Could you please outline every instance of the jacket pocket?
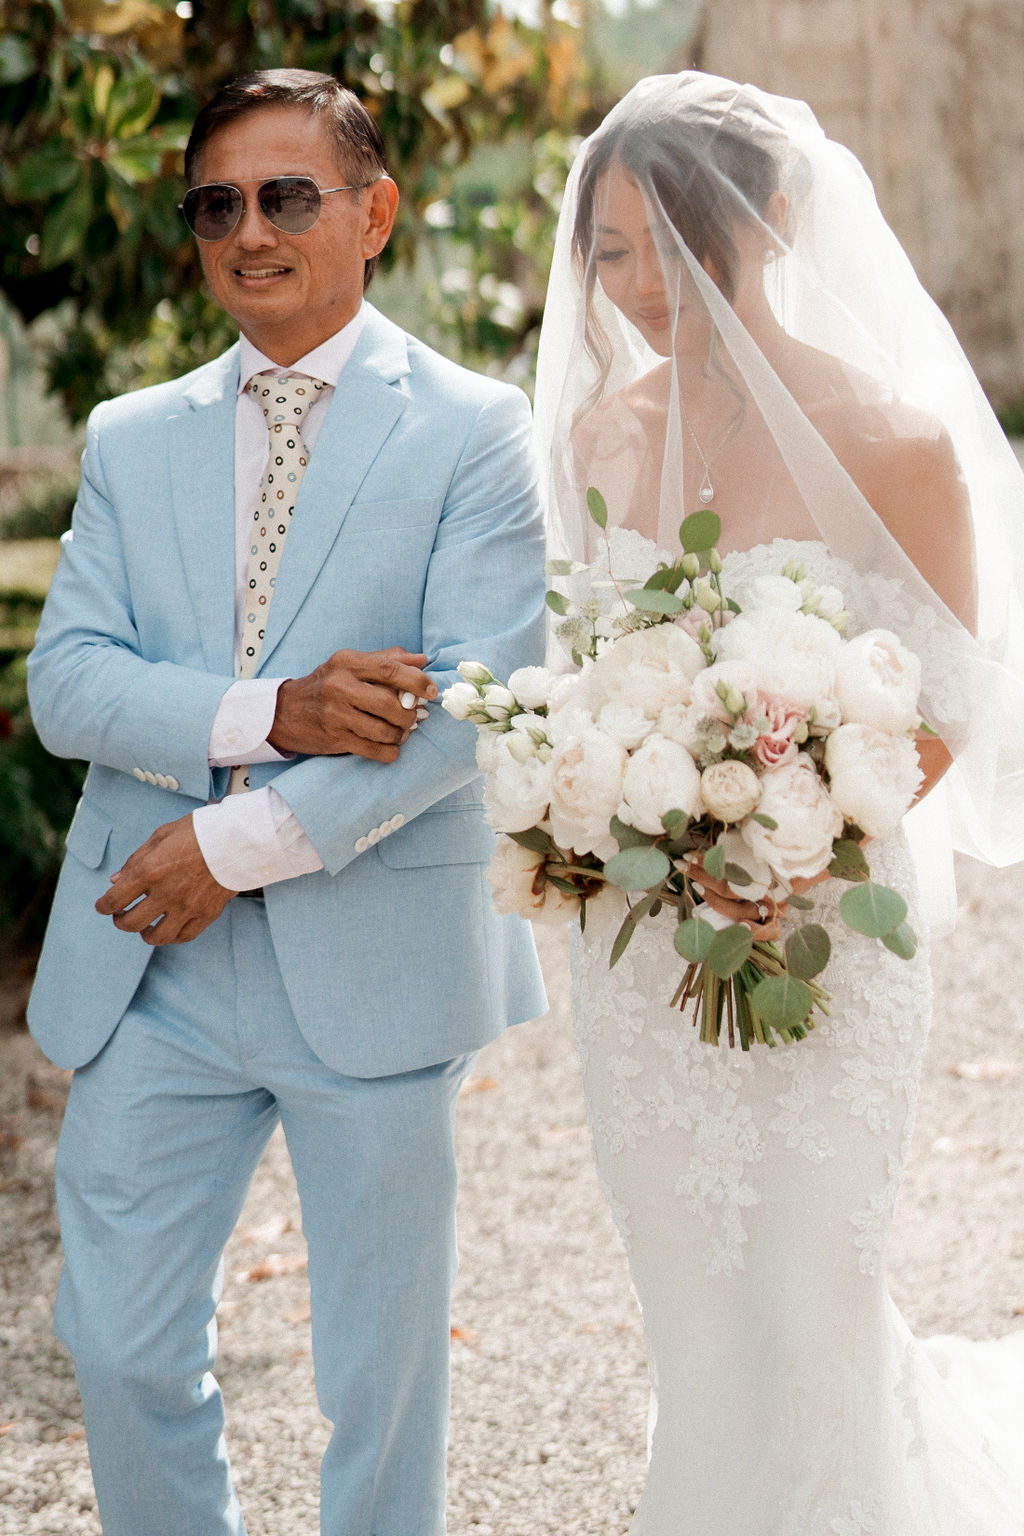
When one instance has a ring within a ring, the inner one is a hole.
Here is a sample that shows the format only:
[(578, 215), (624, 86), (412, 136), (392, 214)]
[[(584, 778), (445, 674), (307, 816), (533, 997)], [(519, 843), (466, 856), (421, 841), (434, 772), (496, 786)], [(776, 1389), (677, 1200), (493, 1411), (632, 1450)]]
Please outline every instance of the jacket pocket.
[(495, 848), (495, 835), (485, 822), (480, 811), (468, 808), (463, 811), (425, 812), (376, 845), (379, 857), (388, 867), (399, 868), (439, 865), (486, 863), (490, 861)]
[(79, 803), (66, 837), (66, 846), (76, 859), (88, 868), (98, 869), (104, 859), (112, 830), (112, 825), (108, 818), (87, 800), (83, 798)]

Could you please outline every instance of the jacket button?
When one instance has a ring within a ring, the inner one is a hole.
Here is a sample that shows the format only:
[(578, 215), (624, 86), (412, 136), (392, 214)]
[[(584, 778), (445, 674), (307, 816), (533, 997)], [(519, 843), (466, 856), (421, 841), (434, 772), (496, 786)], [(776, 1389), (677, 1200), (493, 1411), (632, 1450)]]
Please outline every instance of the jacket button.
[(402, 813), (396, 813), (391, 819), (391, 830), (395, 831), (405, 824), (406, 819)]
[(145, 772), (140, 767), (135, 767), (132, 771), (135, 778), (141, 782), (145, 782), (146, 776)]
[(366, 836), (362, 836), (357, 839), (354, 845), (355, 851), (359, 854), (365, 852), (370, 845)]
[(180, 787), (179, 782), (174, 776), (168, 775), (166, 778), (166, 788), (172, 791), (178, 791)]
[(379, 840), (381, 836), (381, 830), (378, 826), (370, 829), (367, 835), (367, 840), (369, 844), (376, 844)]

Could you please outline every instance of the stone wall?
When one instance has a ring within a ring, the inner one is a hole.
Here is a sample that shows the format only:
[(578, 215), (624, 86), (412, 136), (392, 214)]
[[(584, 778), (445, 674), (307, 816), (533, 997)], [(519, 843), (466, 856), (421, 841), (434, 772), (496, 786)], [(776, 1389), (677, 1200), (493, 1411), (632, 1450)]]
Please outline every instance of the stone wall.
[(1024, 399), (1024, 0), (704, 0), (703, 16), (686, 64), (808, 101), (830, 136), (848, 145), (864, 163), (875, 184), (881, 207), (907, 250), (923, 282), (949, 318), (994, 404)]

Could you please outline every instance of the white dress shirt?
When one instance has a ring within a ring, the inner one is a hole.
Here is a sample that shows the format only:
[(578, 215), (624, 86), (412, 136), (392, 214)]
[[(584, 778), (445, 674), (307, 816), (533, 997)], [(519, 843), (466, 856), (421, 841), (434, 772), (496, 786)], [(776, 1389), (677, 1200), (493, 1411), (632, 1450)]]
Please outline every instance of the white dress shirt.
[[(362, 330), (366, 312), (362, 305), (356, 316), (335, 335), (287, 368), (262, 354), (244, 335), (240, 339), (240, 371), (235, 427), (235, 667), (240, 670), (240, 635), (245, 609), (245, 585), (253, 510), (269, 452), (269, 436), (263, 411), (246, 386), (259, 373), (302, 373), (323, 381), (326, 387), (311, 407), (302, 427), (303, 441), (312, 453), (336, 386)], [(202, 855), (215, 879), (230, 890), (246, 890), (321, 869), (323, 863), (288, 806), (270, 785), (250, 792), (230, 795), (193, 812), (193, 825)], [(213, 767), (288, 760), (265, 739), (273, 726), (278, 690), (284, 679), (257, 678), (235, 681), (223, 696), (211, 729), (208, 760)]]

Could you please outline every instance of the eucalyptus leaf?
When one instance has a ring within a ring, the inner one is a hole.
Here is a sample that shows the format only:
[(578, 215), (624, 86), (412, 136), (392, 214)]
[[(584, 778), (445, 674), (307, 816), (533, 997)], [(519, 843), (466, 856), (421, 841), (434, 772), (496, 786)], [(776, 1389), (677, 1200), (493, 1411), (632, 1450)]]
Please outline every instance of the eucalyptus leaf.
[(853, 882), (866, 881), (869, 877), (869, 865), (860, 844), (850, 839), (841, 839), (834, 844), (832, 859), (828, 867), (829, 874), (836, 878)]
[(560, 559), (553, 559), (546, 562), (545, 570), (547, 574), (552, 575), (570, 576), (583, 569), (578, 562)]
[(699, 963), (705, 959), (709, 948), (718, 931), (709, 922), (699, 917), (692, 917), (679, 924), (674, 935), (674, 945), (679, 954), (691, 963)]
[(714, 974), (724, 980), (734, 974), (748, 958), (753, 944), (750, 929), (743, 924), (735, 924), (717, 932), (708, 949), (705, 963)]
[(907, 915), (907, 903), (899, 894), (886, 887), (870, 882), (866, 882), (855, 886), (844, 894), (840, 902), (840, 914), (850, 928), (870, 938), (882, 938), (891, 933), (903, 923)]
[(606, 501), (601, 493), (594, 487), (589, 487), (587, 491), (587, 504), (590, 515), (595, 524), (604, 530), (607, 525), (608, 514)]
[(814, 900), (804, 895), (799, 895), (792, 892), (786, 899), (786, 904), (791, 907), (801, 911), (810, 911), (814, 909), (815, 904)]
[(750, 995), (750, 1005), (766, 1025), (774, 1029), (790, 1029), (804, 1022), (810, 1014), (813, 1006), (813, 994), (805, 981), (785, 974), (763, 980), (754, 987)]
[(662, 825), (670, 837), (677, 838), (684, 833), (690, 818), (680, 809), (673, 808), (665, 812), (661, 818)]
[(778, 829), (778, 823), (772, 818), (764, 813), (756, 811), (750, 813), (750, 818), (768, 830), (773, 831)]
[(726, 861), (724, 875), (731, 885), (744, 887), (753, 883), (753, 877), (744, 867), (730, 861)]
[(709, 509), (703, 509), (684, 519), (679, 530), (680, 542), (685, 553), (702, 553), (711, 549), (718, 541), (721, 531), (721, 523), (719, 517)]
[(703, 856), (703, 868), (712, 879), (721, 880), (725, 878), (726, 858), (724, 849), (719, 845), (715, 845), (707, 850)]
[(521, 831), (504, 834), (520, 846), (529, 850), (542, 853), (549, 853), (554, 851), (555, 846), (549, 834), (535, 827)]
[(636, 847), (651, 847), (656, 840), (654, 837), (635, 828), (624, 822), (617, 816), (612, 816), (609, 827), (611, 835), (619, 842), (620, 849)]
[(674, 615), (684, 610), (682, 599), (670, 592), (645, 587), (625, 592), (625, 599), (639, 611), (664, 615)]
[(658, 900), (656, 894), (649, 894), (630, 910), (620, 928), (612, 947), (609, 958), (609, 968), (614, 967), (627, 947), (639, 922), (650, 912)]
[(550, 868), (546, 872), (546, 880), (556, 888), (563, 893), (570, 896), (579, 896), (579, 888), (570, 882), (551, 873)]
[(903, 959), (908, 960), (913, 958), (917, 949), (917, 938), (912, 928), (904, 921), (897, 928), (882, 936), (882, 943), (894, 954)]
[(667, 856), (656, 847), (631, 847), (622, 850), (605, 863), (605, 876), (614, 884), (628, 891), (648, 890), (660, 884), (670, 873), (672, 866)]
[(570, 605), (568, 599), (555, 590), (548, 590), (545, 595), (545, 602), (551, 610), (560, 616), (565, 616), (569, 611)]
[(820, 924), (805, 924), (791, 933), (785, 943), (786, 965), (791, 976), (808, 981), (821, 973), (829, 963), (831, 944), (827, 931)]

